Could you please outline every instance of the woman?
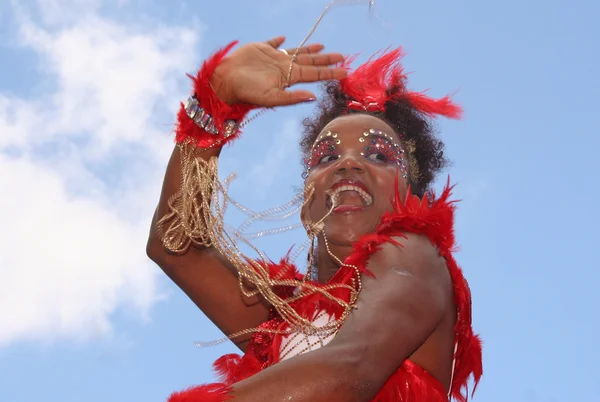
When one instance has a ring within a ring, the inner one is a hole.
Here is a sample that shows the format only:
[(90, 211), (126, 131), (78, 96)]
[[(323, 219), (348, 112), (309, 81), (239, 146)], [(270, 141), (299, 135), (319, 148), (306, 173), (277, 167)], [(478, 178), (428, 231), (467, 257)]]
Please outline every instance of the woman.
[[(435, 175), (445, 164), (441, 143), (431, 132), (427, 119), (439, 114), (457, 118), (461, 110), (447, 98), (435, 100), (405, 89), (406, 79), (399, 65), (400, 50), (388, 52), (350, 73), (340, 54), (323, 54), (321, 44), (278, 52), (285, 38), (279, 37), (268, 42), (244, 45), (226, 57), (235, 42), (206, 61), (194, 80), (194, 95), (178, 113), (177, 143), (167, 170), (148, 245), (148, 254), (209, 318), (245, 352), (244, 356), (226, 355), (214, 364), (223, 382), (191, 388), (172, 395), (169, 401), (281, 401), (444, 401), (451, 397), (465, 401), (467, 381), (472, 375), (476, 385), (481, 375), (481, 343), (471, 330), (470, 291), (453, 257), (453, 208), (448, 187), (438, 199), (427, 194)], [(221, 187), (216, 178), (216, 160), (224, 144), (239, 136), (239, 124), (252, 108), (289, 105), (316, 99), (310, 91), (286, 89), (296, 83), (328, 80), (327, 93), (315, 117), (306, 121), (302, 146), (305, 156), (305, 198), (300, 215), (310, 237), (316, 241), (316, 248), (309, 253), (309, 266), (315, 267), (318, 279), (301, 275), (285, 258), (279, 265), (262, 259), (254, 261), (241, 258), (224, 233), (218, 213), (210, 213), (210, 204)]]

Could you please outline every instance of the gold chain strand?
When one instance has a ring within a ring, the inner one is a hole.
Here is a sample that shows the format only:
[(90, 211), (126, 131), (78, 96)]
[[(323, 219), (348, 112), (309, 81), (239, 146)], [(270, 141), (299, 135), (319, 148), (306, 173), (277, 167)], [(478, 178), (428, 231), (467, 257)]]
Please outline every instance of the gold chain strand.
[[(307, 335), (327, 336), (338, 329), (345, 320), (353, 308), (361, 288), (360, 275), (357, 267), (345, 264), (333, 254), (323, 230), (325, 220), (332, 213), (334, 206), (317, 222), (304, 222), (310, 237), (314, 238), (322, 234), (327, 252), (340, 266), (347, 266), (354, 269), (356, 277), (352, 280), (350, 285), (338, 284), (318, 285), (306, 280), (299, 280), (271, 278), (265, 263), (267, 259), (250, 241), (240, 234), (232, 236), (225, 230), (224, 217), (229, 202), (228, 189), (231, 177), (222, 182), (218, 178), (217, 157), (206, 161), (200, 155), (197, 147), (189, 144), (181, 146), (182, 164), (181, 189), (169, 199), (169, 213), (159, 221), (158, 227), (164, 233), (162, 237), (164, 246), (171, 251), (177, 253), (185, 252), (190, 245), (201, 246), (212, 246), (225, 258), (229, 261), (238, 273), (238, 283), (241, 293), (249, 297), (260, 295), (276, 309), (279, 314), (290, 326), (289, 333), (298, 332)], [(311, 294), (319, 294), (337, 304), (343, 309), (341, 317), (322, 326), (316, 327), (312, 321), (300, 316), (290, 304)], [(236, 244), (236, 240), (244, 242), (258, 254), (263, 263), (248, 260)], [(273, 289), (280, 286), (292, 287), (298, 290), (297, 294), (287, 299), (279, 297)], [(350, 302), (334, 297), (330, 292), (335, 289), (347, 289), (350, 294)], [(305, 200), (303, 206), (313, 201), (314, 188), (308, 187), (305, 191)], [(245, 330), (231, 335), (226, 339), (231, 339), (255, 332), (257, 328)], [(249, 291), (244, 284), (249, 283), (254, 289)]]

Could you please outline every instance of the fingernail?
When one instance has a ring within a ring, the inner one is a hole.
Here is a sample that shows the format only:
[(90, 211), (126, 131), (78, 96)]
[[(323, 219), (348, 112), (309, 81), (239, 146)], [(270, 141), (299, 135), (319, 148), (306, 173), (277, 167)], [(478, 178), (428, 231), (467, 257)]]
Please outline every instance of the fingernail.
[(306, 102), (312, 102), (316, 100), (316, 98), (314, 97), (309, 97), (311, 98), (307, 98), (303, 101)]

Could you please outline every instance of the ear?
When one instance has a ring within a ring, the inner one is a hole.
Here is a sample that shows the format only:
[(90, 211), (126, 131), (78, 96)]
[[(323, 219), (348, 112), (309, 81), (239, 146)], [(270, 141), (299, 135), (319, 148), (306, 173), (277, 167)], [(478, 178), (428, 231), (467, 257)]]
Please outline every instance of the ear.
[(306, 223), (312, 222), (310, 215), (309, 208), (309, 207), (311, 200), (307, 198), (310, 197), (312, 198), (312, 187), (308, 187), (306, 185), (303, 191), (304, 191), (304, 199), (300, 214), (301, 221), (305, 228), (306, 228)]
[(308, 204), (304, 203), (302, 207), (300, 213), (300, 215), (301, 221), (305, 228), (306, 228), (306, 222), (311, 222), (308, 209)]

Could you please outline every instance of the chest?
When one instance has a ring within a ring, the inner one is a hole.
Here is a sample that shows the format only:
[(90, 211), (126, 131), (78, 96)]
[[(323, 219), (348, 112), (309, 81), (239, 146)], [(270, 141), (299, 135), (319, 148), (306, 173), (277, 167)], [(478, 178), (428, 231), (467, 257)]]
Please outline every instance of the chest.
[[(332, 331), (324, 335), (315, 334), (315, 335), (304, 334), (299, 332), (295, 332), (282, 336), (279, 352), (279, 361), (282, 361), (320, 348), (326, 345), (334, 339), (336, 332)], [(313, 326), (317, 328), (322, 328), (336, 320), (331, 315), (324, 311), (316, 311), (312, 319)]]

